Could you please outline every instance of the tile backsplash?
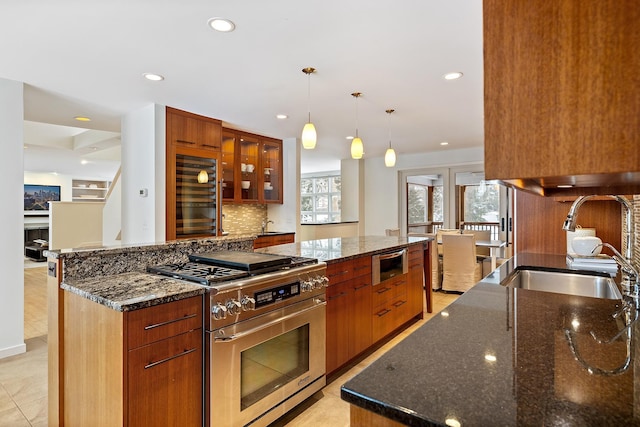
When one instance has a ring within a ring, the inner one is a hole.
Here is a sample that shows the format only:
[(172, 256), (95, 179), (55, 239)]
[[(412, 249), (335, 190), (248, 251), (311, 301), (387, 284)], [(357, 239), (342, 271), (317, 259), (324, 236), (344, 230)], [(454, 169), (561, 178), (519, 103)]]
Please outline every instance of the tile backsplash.
[(222, 227), (223, 231), (227, 232), (231, 235), (242, 234), (257, 234), (261, 232), (262, 223), (267, 220), (267, 205), (263, 204), (248, 204), (244, 205), (238, 204), (224, 204), (222, 208), (222, 213), (224, 216), (222, 219)]

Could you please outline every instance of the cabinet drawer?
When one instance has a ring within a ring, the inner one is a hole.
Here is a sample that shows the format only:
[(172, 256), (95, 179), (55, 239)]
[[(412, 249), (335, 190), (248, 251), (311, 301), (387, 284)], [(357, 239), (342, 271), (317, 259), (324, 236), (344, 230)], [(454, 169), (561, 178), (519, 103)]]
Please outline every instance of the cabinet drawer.
[(193, 331), (179, 335), (129, 351), (128, 356), (128, 403), (129, 426), (161, 425), (202, 426), (202, 383), (203, 379), (202, 362), (202, 328)]
[(401, 294), (389, 301), (375, 307), (372, 313), (372, 323), (373, 341), (375, 342), (390, 333), (405, 322), (409, 317), (409, 306), (406, 294)]
[(408, 274), (403, 274), (403, 275), (395, 277), (372, 287), (372, 306), (374, 307), (385, 302), (389, 301), (402, 293), (406, 293)]
[(327, 275), (330, 280), (329, 285), (340, 283), (356, 277), (371, 275), (371, 256), (366, 256), (347, 261), (335, 263), (329, 263), (327, 266)]
[(128, 338), (127, 342), (129, 350), (131, 349), (202, 327), (203, 320), (202, 307), (202, 295), (134, 311), (127, 312), (126, 323)]

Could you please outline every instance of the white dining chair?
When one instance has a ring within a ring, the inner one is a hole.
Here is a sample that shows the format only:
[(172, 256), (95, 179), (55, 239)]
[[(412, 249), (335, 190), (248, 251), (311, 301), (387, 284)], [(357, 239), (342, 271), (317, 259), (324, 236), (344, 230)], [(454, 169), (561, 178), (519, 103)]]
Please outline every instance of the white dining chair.
[(464, 292), (469, 289), (482, 279), (482, 263), (477, 261), (476, 252), (475, 236), (472, 234), (445, 234), (442, 236), (443, 258), (443, 274), (442, 289), (446, 291), (451, 291)]

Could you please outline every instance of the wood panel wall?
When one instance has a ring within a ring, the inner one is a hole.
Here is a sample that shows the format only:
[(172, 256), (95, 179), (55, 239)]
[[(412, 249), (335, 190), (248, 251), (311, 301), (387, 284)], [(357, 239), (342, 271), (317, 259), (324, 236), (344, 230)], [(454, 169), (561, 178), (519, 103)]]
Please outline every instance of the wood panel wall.
[[(566, 254), (566, 232), (561, 229), (571, 206), (571, 201), (561, 202), (549, 197), (543, 197), (517, 190), (515, 199), (516, 203), (515, 212), (515, 233), (516, 252), (523, 252), (559, 254)], [(589, 200), (582, 205), (579, 211), (577, 223), (584, 228), (595, 228), (597, 236), (603, 241), (611, 244), (621, 251), (622, 205), (613, 200)], [(602, 253), (612, 254), (610, 250), (605, 248)]]

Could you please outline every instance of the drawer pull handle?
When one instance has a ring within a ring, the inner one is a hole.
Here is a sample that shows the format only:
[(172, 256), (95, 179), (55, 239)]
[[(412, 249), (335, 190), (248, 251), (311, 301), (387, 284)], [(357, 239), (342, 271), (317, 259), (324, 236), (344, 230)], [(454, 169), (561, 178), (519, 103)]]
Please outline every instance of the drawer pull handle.
[(384, 293), (392, 289), (388, 287), (384, 287), (386, 288), (383, 288), (379, 290), (377, 290), (377, 293), (380, 294)]
[(379, 317), (381, 317), (387, 314), (392, 311), (389, 309), (384, 309), (379, 312), (375, 314)]
[(397, 301), (397, 302), (392, 305), (397, 308), (405, 304), (407, 302), (400, 300), (402, 301)]
[(216, 148), (220, 148), (220, 146), (219, 145), (207, 144), (203, 144), (205, 143), (201, 144), (202, 146), (207, 147)]
[(331, 274), (334, 276), (337, 276), (344, 275), (349, 273), (349, 270), (344, 270), (342, 271)]
[(337, 299), (346, 295), (346, 292), (340, 292), (339, 294), (329, 297), (328, 300), (331, 301)]
[(195, 145), (196, 143), (196, 142), (184, 140), (180, 139), (175, 140), (180, 143), (183, 143)]
[(156, 366), (169, 361), (196, 351), (198, 349), (196, 348), (191, 348), (193, 349), (186, 350), (181, 353), (177, 354), (161, 360), (154, 362), (148, 364), (144, 366), (144, 369), (148, 369)]
[(400, 286), (405, 284), (407, 282), (404, 280), (400, 280), (402, 281), (399, 281), (393, 284), (396, 286)]
[(197, 314), (192, 314), (190, 315), (185, 315), (184, 317), (163, 322), (155, 324), (145, 326), (143, 330), (148, 330), (167, 325), (173, 323), (193, 318), (197, 317)]
[(368, 286), (368, 284), (366, 283), (359, 286), (354, 287), (354, 291), (357, 291)]

